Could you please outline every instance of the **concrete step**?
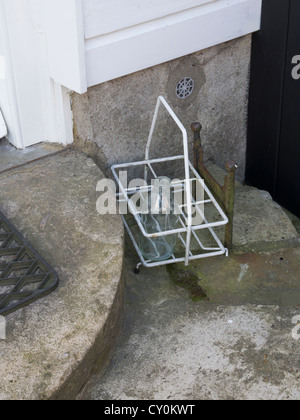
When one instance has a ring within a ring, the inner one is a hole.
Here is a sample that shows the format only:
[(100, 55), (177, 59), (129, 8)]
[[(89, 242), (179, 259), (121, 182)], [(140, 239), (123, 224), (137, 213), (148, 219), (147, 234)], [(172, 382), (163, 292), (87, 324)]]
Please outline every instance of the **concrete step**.
[(0, 173), (7, 171), (33, 161), (36, 161), (44, 157), (58, 153), (62, 151), (64, 147), (58, 144), (50, 143), (40, 143), (27, 148), (23, 150), (16, 149), (14, 146), (9, 143), (5, 138), (0, 141)]
[(6, 317), (7, 329), (7, 339), (0, 342), (0, 369), (1, 377), (0, 400), (9, 400), (74, 399), (95, 367), (95, 362), (100, 369), (106, 364), (120, 330), (124, 309), (123, 256), (123, 226), (119, 216), (100, 216), (96, 210), (96, 202), (99, 195), (96, 191), (96, 185), (104, 176), (92, 160), (78, 152), (66, 150), (58, 154), (30, 163), (0, 174), (0, 209), (58, 273), (60, 278), (60, 284), (57, 290), (48, 296)]
[[(50, 295), (7, 317), (7, 339), (0, 342), (0, 366), (1, 378), (0, 399), (35, 399), (74, 399), (89, 379), (93, 371), (97, 371), (91, 391), (84, 394), (89, 398), (136, 396), (151, 395), (122, 390), (107, 393), (109, 382), (102, 381), (102, 373), (109, 360), (113, 348), (119, 336), (124, 316), (124, 296), (125, 286), (123, 277), (124, 233), (120, 216), (100, 216), (96, 210), (97, 193), (96, 185), (104, 176), (94, 162), (85, 155), (75, 151), (50, 149), (51, 156), (46, 156), (38, 150), (38, 161), (31, 154), (27, 159), (20, 155), (21, 161), (7, 167), (7, 160), (2, 161), (4, 172), (0, 173), (0, 208), (39, 252), (56, 270), (61, 278), (59, 288)], [(271, 246), (273, 251), (279, 247), (288, 247), (297, 237), (297, 233), (286, 213), (272, 200), (269, 194), (237, 184), (234, 242), (236, 249)], [(178, 304), (177, 285), (166, 288), (166, 281), (174, 281), (175, 276), (164, 267), (151, 270), (144, 270), (138, 279), (131, 273), (138, 258), (133, 252), (127, 260), (127, 284), (129, 288), (129, 304), (138, 300), (138, 308), (146, 314), (168, 301), (167, 307), (171, 317)], [(243, 256), (230, 260), (223, 258), (202, 262), (198, 275), (206, 278), (204, 285), (212, 302), (222, 303), (224, 296), (232, 296), (232, 283), (228, 281), (228, 277), (243, 275), (243, 281), (253, 274), (258, 260), (268, 257), (264, 256), (246, 262)], [(124, 386), (135, 387), (126, 376), (133, 365), (139, 370), (137, 361), (140, 357), (130, 347), (118, 350), (116, 357), (127, 358), (131, 352), (130, 364), (122, 364), (120, 372), (125, 372)], [(129, 308), (125, 333), (137, 327), (137, 338), (143, 342), (144, 326), (144, 317)], [(211, 283), (216, 270), (225, 274), (219, 280), (222, 284), (222, 293), (213, 293), (219, 290), (218, 283)], [(253, 288), (246, 288), (245, 297), (240, 303), (251, 302)], [(221, 183), (224, 172), (216, 167), (211, 170)], [(273, 262), (278, 260), (278, 253), (269, 257), (269, 270), (273, 269)], [(163, 328), (158, 330), (157, 335), (167, 336), (167, 323)], [(262, 271), (258, 271), (253, 286), (258, 287)], [(151, 332), (156, 325), (151, 318), (148, 328)], [(280, 254), (284, 261), (288, 260), (290, 254)], [(115, 372), (116, 385), (120, 383), (120, 376)], [(165, 393), (153, 393), (154, 396), (165, 397)], [(144, 352), (143, 347), (137, 346), (137, 352)], [(194, 321), (192, 314), (190, 319), (186, 319), (187, 324)], [(186, 295), (183, 295), (183, 308), (186, 304)], [(146, 295), (150, 295), (151, 305), (147, 302)], [(162, 288), (166, 293), (160, 296)], [(295, 250), (296, 261), (299, 256)]]
[[(138, 259), (129, 239), (126, 245), (125, 269), (127, 304), (126, 317), (122, 334), (111, 363), (104, 373), (94, 374), (81, 395), (81, 399), (94, 400), (213, 400), (299, 399), (300, 393), (298, 365), (299, 348), (296, 323), (300, 316), (300, 287), (299, 283), (300, 241), (296, 230), (283, 209), (273, 201), (270, 194), (236, 183), (236, 207), (234, 237), (234, 249), (227, 258), (222, 256), (195, 261), (188, 268), (182, 264), (143, 269), (138, 276), (132, 272)], [(209, 168), (222, 185), (225, 172), (218, 168)]]
[[(128, 241), (126, 249), (125, 269), (127, 304), (126, 317), (122, 334), (111, 363), (104, 373), (93, 375), (80, 398), (87, 400), (244, 400), (273, 400), (300, 399), (299, 362), (299, 329), (296, 324), (300, 318), (300, 292), (299, 277), (300, 247), (278, 249), (277, 242), (273, 251), (232, 254), (227, 258), (219, 257), (199, 261), (186, 268), (180, 265), (141, 270), (140, 276), (134, 275), (133, 268), (136, 262), (135, 252)], [(203, 299), (203, 291), (207, 297)]]

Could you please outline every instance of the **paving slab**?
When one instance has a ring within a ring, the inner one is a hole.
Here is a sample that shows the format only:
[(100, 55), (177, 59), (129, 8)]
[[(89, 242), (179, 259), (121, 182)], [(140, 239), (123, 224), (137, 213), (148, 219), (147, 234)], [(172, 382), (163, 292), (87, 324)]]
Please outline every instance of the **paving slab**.
[[(93, 376), (81, 395), (82, 399), (97, 400), (298, 400), (300, 396), (300, 328), (297, 324), (300, 320), (300, 242), (298, 233), (286, 212), (267, 193), (236, 182), (234, 249), (227, 259), (225, 256), (205, 259), (194, 262), (187, 267), (182, 264), (147, 269), (143, 268), (139, 276), (132, 274), (138, 259), (128, 237), (126, 245), (125, 274), (127, 289), (127, 313), (123, 331), (117, 349), (111, 362), (104, 374)], [(210, 170), (222, 185), (225, 172), (216, 167)]]
[(91, 159), (80, 153), (67, 150), (60, 154), (22, 166), (0, 175), (0, 209), (57, 272), (60, 278), (59, 288), (50, 295), (6, 317), (7, 329), (6, 340), (0, 340), (0, 400), (11, 400), (74, 399), (87, 380), (96, 363), (101, 367), (106, 363), (119, 331), (122, 320), (124, 306), (123, 261), (123, 228), (120, 216), (100, 216), (95, 209), (98, 196), (96, 189), (97, 182), (103, 178), (103, 174)]
[(11, 169), (42, 158), (59, 152), (65, 149), (62, 145), (52, 143), (41, 143), (27, 148), (23, 150), (16, 149), (14, 146), (9, 143), (5, 138), (0, 141), (0, 173), (4, 172)]
[[(48, 157), (0, 174), (0, 208), (60, 275), (60, 285), (55, 293), (7, 317), (7, 339), (0, 342), (0, 362), (1, 376), (0, 399), (74, 399), (90, 377), (79, 398), (88, 399), (300, 399), (299, 376), (299, 341), (293, 317), (300, 315), (298, 282), (299, 276), (299, 253), (297, 233), (286, 213), (265, 193), (237, 183), (235, 231), (235, 252), (228, 259), (221, 257), (191, 265), (187, 273), (179, 265), (173, 273), (171, 267), (143, 270), (138, 277), (132, 273), (138, 258), (128, 242), (123, 272), (123, 228), (119, 216), (99, 216), (96, 211), (96, 184), (104, 176), (91, 159), (76, 151), (66, 151), (58, 155)], [(124, 274), (127, 286), (127, 312), (124, 328), (113, 359), (103, 374), (121, 327), (124, 311)], [(90, 379), (95, 365), (99, 368)]]
[[(192, 300), (194, 290), (188, 282), (165, 267), (142, 270), (138, 277), (132, 273), (136, 258), (129, 242), (125, 262), (127, 290), (127, 317), (121, 338), (111, 363), (103, 375), (94, 375), (80, 398), (91, 400), (287, 400), (298, 400), (300, 396), (300, 329), (297, 323), (300, 319), (299, 281), (300, 277), (299, 269), (300, 248), (293, 248), (282, 252), (277, 251), (269, 255), (258, 253), (254, 258), (259, 262), (258, 267), (248, 254), (211, 260), (211, 265), (199, 263), (202, 275), (199, 285), (204, 281), (208, 289), (208, 299)], [(248, 270), (242, 270), (239, 264), (249, 264)], [(249, 282), (244, 284), (247, 294), (241, 288), (241, 282)], [(296, 287), (297, 299), (292, 296)], [(282, 299), (287, 305), (281, 307)]]

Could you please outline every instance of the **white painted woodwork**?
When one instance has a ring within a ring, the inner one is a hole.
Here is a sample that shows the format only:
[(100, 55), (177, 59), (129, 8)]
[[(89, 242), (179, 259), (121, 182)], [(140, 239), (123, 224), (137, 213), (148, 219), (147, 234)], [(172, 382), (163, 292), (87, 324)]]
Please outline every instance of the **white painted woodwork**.
[(5, 137), (7, 134), (7, 129), (6, 124), (3, 117), (1, 110), (0, 111), (0, 139)]
[[(108, 34), (95, 37), (86, 40), (86, 52), (87, 86), (91, 86), (141, 70), (213, 46), (256, 31), (260, 29), (261, 11), (261, 0), (216, 0), (199, 6), (144, 23), (116, 31)], [(87, 28), (86, 33), (91, 32)]]
[(67, 144), (73, 141), (72, 116), (69, 92), (85, 93), (89, 87), (186, 55), (259, 30), (261, 14), (261, 0), (0, 0), (0, 105), (8, 130), (8, 138), (16, 147), (21, 148), (45, 141)]
[(13, 75), (12, 68), (12, 63), (9, 42), (9, 33), (7, 25), (6, 16), (4, 5), (4, 1), (0, 0), (0, 105), (8, 130), (7, 138), (16, 146), (22, 142), (19, 120), (19, 113)]
[(0, 52), (2, 67), (0, 85), (0, 105), (8, 127), (8, 140), (18, 148), (24, 148), (40, 142), (54, 142), (67, 144), (73, 141), (73, 136), (70, 121), (72, 117), (70, 105), (70, 99), (65, 93), (65, 89), (49, 77), (48, 53), (44, 23), (44, 17), (43, 0), (0, 0)]
[(84, 93), (89, 87), (174, 59), (253, 32), (260, 29), (261, 11), (262, 0), (63, 0), (41, 0), (48, 6), (46, 15), (50, 70), (51, 77), (59, 83), (79, 93)]
[(85, 44), (84, 35), (84, 25), (82, 3), (86, 0), (38, 0), (43, 2), (45, 7), (45, 22), (47, 37), (47, 43), (49, 62), (49, 71), (52, 78), (60, 84), (79, 93), (83, 93), (87, 90), (86, 75)]
[(89, 39), (94, 37), (137, 25), (189, 9), (198, 6), (216, 1), (217, 0), (124, 0), (111, 0), (107, 1), (91, 0), (84, 0), (83, 3), (85, 32), (85, 38)]

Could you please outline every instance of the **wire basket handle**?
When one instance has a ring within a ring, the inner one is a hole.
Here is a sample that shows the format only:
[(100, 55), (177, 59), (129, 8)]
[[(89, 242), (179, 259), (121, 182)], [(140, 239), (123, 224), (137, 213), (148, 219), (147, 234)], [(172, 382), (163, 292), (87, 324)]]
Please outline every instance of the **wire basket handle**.
[[(190, 180), (189, 156), (188, 139), (187, 131), (181, 122), (167, 102), (162, 96), (159, 96), (157, 103), (155, 112), (150, 132), (149, 137), (146, 148), (145, 160), (149, 161), (151, 143), (152, 143), (153, 136), (157, 121), (160, 107), (162, 105), (164, 106), (182, 133), (183, 139), (184, 160), (185, 176), (185, 184), (187, 204), (187, 219), (188, 231), (187, 236), (188, 250), (190, 246), (192, 223), (192, 200)], [(188, 262), (189, 255), (187, 250), (186, 258), (186, 262)]]

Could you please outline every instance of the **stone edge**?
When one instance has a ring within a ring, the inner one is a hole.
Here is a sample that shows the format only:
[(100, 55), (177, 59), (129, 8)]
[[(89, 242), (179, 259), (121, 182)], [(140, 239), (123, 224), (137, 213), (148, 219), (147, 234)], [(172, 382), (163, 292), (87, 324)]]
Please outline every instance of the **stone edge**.
[(81, 400), (80, 396), (90, 378), (92, 377), (94, 373), (101, 374), (105, 369), (111, 359), (112, 353), (118, 341), (122, 329), (125, 310), (125, 289), (124, 264), (124, 257), (123, 257), (121, 277), (116, 295), (108, 317), (103, 327), (99, 333), (95, 341), (83, 359), (59, 388), (48, 400)]

